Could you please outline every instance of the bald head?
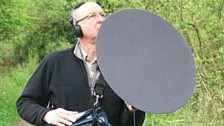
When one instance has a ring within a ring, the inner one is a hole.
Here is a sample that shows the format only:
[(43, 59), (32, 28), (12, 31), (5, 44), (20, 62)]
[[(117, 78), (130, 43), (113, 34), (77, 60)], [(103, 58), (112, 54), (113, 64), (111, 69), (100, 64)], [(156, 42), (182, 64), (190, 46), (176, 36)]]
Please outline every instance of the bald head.
[(94, 2), (87, 2), (80, 5), (81, 6), (76, 7), (72, 13), (73, 20), (74, 19), (75, 19), (74, 23), (76, 23), (76, 21), (78, 21), (89, 14), (90, 13), (94, 13), (94, 11), (99, 12), (100, 12), (104, 13), (103, 9), (98, 4)]

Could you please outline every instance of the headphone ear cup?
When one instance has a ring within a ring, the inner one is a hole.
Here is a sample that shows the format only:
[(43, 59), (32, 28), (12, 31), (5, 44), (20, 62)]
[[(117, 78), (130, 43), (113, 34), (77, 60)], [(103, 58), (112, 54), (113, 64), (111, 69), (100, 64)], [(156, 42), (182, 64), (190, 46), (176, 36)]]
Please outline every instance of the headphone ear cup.
[(79, 38), (83, 37), (83, 33), (80, 25), (76, 24), (74, 27), (74, 30), (76, 37), (81, 37)]

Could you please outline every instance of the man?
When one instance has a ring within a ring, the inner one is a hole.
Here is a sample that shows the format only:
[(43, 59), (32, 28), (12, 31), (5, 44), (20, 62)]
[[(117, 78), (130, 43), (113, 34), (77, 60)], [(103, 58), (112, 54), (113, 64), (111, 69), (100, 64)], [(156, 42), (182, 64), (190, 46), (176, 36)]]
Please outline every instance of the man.
[[(93, 2), (85, 2), (77, 5), (72, 12), (72, 24), (74, 25), (76, 34), (78, 41), (75, 47), (70, 49), (67, 49), (50, 54), (43, 59), (35, 72), (28, 82), (17, 102), (17, 108), (18, 112), (23, 119), (35, 125), (51, 124), (57, 126), (63, 126), (67, 125), (70, 126), (76, 119), (77, 113), (84, 111), (93, 106), (94, 102), (93, 88), (99, 78), (103, 78), (98, 67), (96, 58), (95, 45), (97, 33), (105, 18), (104, 10), (97, 4)], [(122, 100), (112, 91), (107, 83), (103, 92), (103, 98), (99, 100), (99, 104), (107, 114), (110, 124), (114, 126), (131, 126), (135, 124), (139, 126), (143, 123), (145, 114), (144, 112), (134, 109)]]

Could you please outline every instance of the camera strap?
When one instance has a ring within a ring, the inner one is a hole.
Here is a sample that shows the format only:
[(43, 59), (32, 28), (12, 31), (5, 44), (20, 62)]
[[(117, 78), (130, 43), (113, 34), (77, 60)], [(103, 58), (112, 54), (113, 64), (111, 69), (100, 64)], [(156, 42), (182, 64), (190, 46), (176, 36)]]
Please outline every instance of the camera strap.
[(101, 75), (103, 74), (101, 74), (98, 79), (95, 85), (94, 89), (94, 93), (93, 94), (96, 98), (94, 105), (94, 107), (98, 107), (99, 105), (99, 99), (102, 98), (103, 98), (103, 92), (106, 86), (105, 82), (106, 84), (106, 82), (103, 76)]
[(103, 98), (103, 94), (104, 90), (106, 87), (106, 82), (103, 77), (104, 76), (100, 75), (94, 87), (93, 93), (93, 97), (94, 95), (96, 99), (95, 100), (94, 106), (86, 111), (84, 113), (81, 117), (77, 118), (77, 120), (71, 125), (74, 126), (111, 126), (108, 120), (106, 113), (99, 105), (99, 99), (102, 98)]

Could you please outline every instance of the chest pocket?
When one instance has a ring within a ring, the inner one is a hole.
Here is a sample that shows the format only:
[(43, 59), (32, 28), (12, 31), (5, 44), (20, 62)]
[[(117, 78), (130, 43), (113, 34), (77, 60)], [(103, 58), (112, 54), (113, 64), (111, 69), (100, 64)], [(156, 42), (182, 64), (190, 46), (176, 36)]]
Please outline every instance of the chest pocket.
[(49, 88), (50, 88), (51, 92), (50, 98), (51, 102), (55, 109), (56, 108), (63, 108), (69, 110), (79, 111), (83, 111), (87, 109), (89, 104), (90, 98), (91, 97), (89, 88), (88, 84), (82, 83), (78, 83), (77, 81), (73, 81), (73, 83), (70, 79), (70, 81), (55, 81), (57, 80), (53, 81), (52, 82)]

